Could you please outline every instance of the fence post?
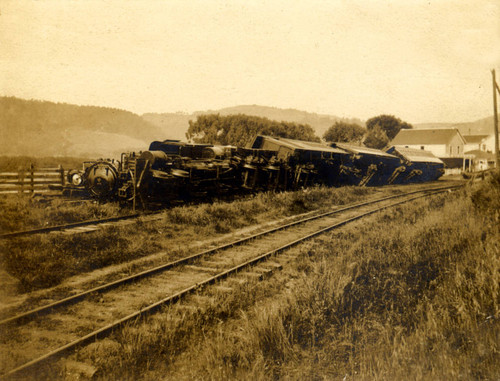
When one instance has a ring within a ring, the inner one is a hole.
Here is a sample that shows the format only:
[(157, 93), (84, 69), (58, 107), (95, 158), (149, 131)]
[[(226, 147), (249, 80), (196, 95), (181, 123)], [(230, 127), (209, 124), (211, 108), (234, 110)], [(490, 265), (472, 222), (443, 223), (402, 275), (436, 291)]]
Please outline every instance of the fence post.
[(34, 192), (34, 166), (31, 162), (30, 167), (30, 193), (33, 194)]
[(61, 164), (60, 163), (58, 167), (58, 171), (60, 174), (61, 186), (64, 187), (65, 183), (64, 169), (63, 168)]

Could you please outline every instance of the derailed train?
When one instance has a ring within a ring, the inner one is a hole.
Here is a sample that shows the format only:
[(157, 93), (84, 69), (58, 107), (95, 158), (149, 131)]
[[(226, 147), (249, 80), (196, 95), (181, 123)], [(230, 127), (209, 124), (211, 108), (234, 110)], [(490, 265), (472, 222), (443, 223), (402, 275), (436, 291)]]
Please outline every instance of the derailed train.
[(83, 170), (73, 170), (68, 173), (68, 185), (64, 191), (82, 191), (96, 199), (128, 201), (138, 199), (144, 204), (152, 201), (167, 202), (175, 200), (187, 200), (198, 197), (215, 196), (243, 191), (290, 190), (320, 184), (331, 186), (351, 185), (372, 186), (434, 181), (444, 173), (444, 163), (427, 151), (391, 147), (387, 152), (341, 143), (325, 144), (259, 135), (246, 148), (205, 144), (194, 144), (171, 140), (152, 142), (148, 150), (140, 153), (122, 153), (120, 161), (102, 160), (84, 163)]

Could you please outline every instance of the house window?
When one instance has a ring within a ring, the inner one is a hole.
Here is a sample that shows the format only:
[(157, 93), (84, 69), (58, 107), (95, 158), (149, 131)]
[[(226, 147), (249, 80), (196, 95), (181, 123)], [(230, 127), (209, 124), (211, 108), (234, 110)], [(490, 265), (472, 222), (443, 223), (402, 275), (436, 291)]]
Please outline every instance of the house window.
[(452, 146), (450, 146), (449, 152), (450, 150), (449, 155), (452, 156)]
[(486, 151), (486, 146), (484, 143), (482, 146), (482, 150), (485, 151)]
[(424, 146), (421, 146), (420, 149), (423, 150), (424, 150)]
[(460, 146), (457, 146), (457, 154), (460, 154)]

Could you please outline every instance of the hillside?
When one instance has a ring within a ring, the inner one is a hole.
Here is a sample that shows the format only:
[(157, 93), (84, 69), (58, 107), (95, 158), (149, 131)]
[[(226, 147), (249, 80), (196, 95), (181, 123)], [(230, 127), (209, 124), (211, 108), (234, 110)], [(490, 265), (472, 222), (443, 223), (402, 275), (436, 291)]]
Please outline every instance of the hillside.
[[(345, 119), (330, 115), (311, 113), (298, 110), (252, 105), (244, 105), (214, 110), (200, 111), (192, 113), (148, 113), (140, 116), (128, 111), (112, 108), (89, 106), (82, 106), (44, 101), (26, 100), (13, 97), (0, 97), (0, 153), (6, 156), (18, 156), (22, 155), (34, 157), (52, 156), (93, 157), (118, 157), (121, 152), (145, 150), (152, 140), (174, 139), (185, 140), (190, 120), (195, 120), (200, 115), (214, 113), (223, 116), (241, 114), (267, 118), (271, 120), (307, 124), (314, 128), (317, 136), (322, 136), (325, 131), (338, 120), (365, 126), (360, 119)], [(493, 128), (493, 118), (489, 117), (474, 122), (454, 124), (438, 123), (415, 124), (414, 128), (443, 128), (456, 127), (464, 134), (490, 134)]]
[(161, 138), (158, 137), (157, 140), (169, 139), (186, 140), (186, 133), (189, 126), (189, 120), (195, 120), (196, 116), (192, 114), (182, 113), (147, 113), (140, 116), (146, 121), (159, 128), (162, 132)]
[(189, 120), (196, 120), (197, 115), (210, 114), (219, 114), (223, 116), (241, 114), (262, 117), (277, 121), (284, 121), (310, 125), (316, 132), (317, 136), (322, 136), (325, 131), (337, 121), (343, 121), (358, 124), (364, 127), (364, 122), (358, 119), (347, 119), (334, 116), (311, 113), (294, 109), (284, 109), (272, 107), (253, 105), (242, 105), (240, 106), (230, 107), (217, 110), (197, 111), (192, 114), (180, 113), (150, 113), (141, 115), (144, 119), (162, 129), (166, 137), (174, 139), (185, 139), (185, 134), (189, 126)]
[(25, 100), (13, 97), (0, 97), (0, 149), (3, 155), (24, 155), (40, 157), (45, 156), (113, 157), (124, 151), (131, 150), (144, 150), (151, 141), (163, 135), (160, 129), (133, 113), (118, 109), (90, 106), (81, 106), (43, 101)]
[(459, 123), (432, 123), (414, 124), (414, 128), (458, 128), (458, 129), (462, 135), (486, 135), (493, 134), (493, 116), (485, 118), (473, 122)]
[(76, 105), (33, 100), (25, 100), (13, 97), (0, 97), (0, 148), (3, 155), (17, 156), (22, 155), (38, 157), (47, 156), (105, 157), (116, 157), (122, 152), (132, 150), (144, 150), (152, 140), (174, 139), (185, 140), (190, 120), (195, 120), (200, 115), (213, 113), (223, 115), (244, 114), (268, 118), (272, 120), (292, 122), (311, 125), (320, 137), (335, 121), (342, 120), (363, 125), (359, 119), (344, 119), (328, 115), (322, 115), (291, 109), (283, 109), (261, 106), (239, 106), (215, 110), (199, 111), (191, 114), (183, 113), (150, 113), (140, 116), (124, 110), (102, 107)]

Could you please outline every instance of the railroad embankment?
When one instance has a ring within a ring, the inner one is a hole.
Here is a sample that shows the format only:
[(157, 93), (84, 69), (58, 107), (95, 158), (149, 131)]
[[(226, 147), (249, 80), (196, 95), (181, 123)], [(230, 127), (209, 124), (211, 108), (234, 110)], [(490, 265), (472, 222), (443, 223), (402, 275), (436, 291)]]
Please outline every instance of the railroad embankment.
[[(65, 357), (37, 368), (36, 379), (343, 379), (496, 379), (500, 374), (498, 340), (500, 333), (499, 293), (500, 177), (491, 177), (460, 189), (418, 199), (380, 211), (279, 253), (274, 260), (205, 288), (197, 287), (195, 293), (149, 317), (128, 322), (125, 326)], [(116, 275), (140, 271), (139, 262), (146, 266), (188, 255), (193, 242), (205, 242), (208, 248), (212, 239), (233, 240), (253, 229), (265, 229), (263, 223), (293, 218), (298, 214), (402, 193), (399, 187), (316, 189), (300, 192), (265, 194), (233, 202), (183, 206), (166, 211), (162, 218), (152, 220), (138, 219), (133, 225), (111, 226), (85, 234), (41, 234), (0, 241), (3, 267), (20, 282), (11, 285), (28, 304), (73, 292), (78, 288), (100, 283)], [(118, 312), (133, 303), (153, 304), (152, 293), (183, 287), (179, 282), (189, 274), (219, 271), (225, 262), (234, 267), (239, 256), (266, 249), (263, 242), (252, 239), (246, 251), (237, 247), (228, 259), (221, 253), (166, 275), (164, 285), (160, 284), (159, 277), (141, 286), (116, 289), (117, 305), (112, 303), (112, 293), (91, 297), (81, 305), (82, 315), (74, 304), (68, 311), (82, 317), (103, 309), (96, 321), (102, 321), (108, 313), (118, 319)], [(64, 324), (68, 335), (87, 332), (83, 317), (75, 324), (55, 313), (52, 318), (18, 328), (31, 334), (39, 324), (45, 339), (57, 334), (46, 330), (57, 322)], [(36, 211), (36, 215), (56, 213), (49, 204), (46, 212)], [(277, 235), (272, 241), (286, 238)]]
[(90, 357), (95, 360), (94, 378), (135, 379), (314, 379), (365, 380), (438, 379), (442, 380), (471, 379), (494, 380), (500, 376), (499, 338), (500, 334), (499, 286), (500, 248), (500, 177), (495, 177), (458, 193), (437, 196), (385, 211), (301, 246), (299, 256), (278, 274), (264, 282), (248, 283), (228, 294), (215, 291), (202, 296), (211, 300), (207, 308), (193, 313), (172, 310), (148, 320), (143, 325), (128, 327), (103, 343), (80, 353), (80, 358)]
[[(161, 219), (153, 222), (143, 222), (139, 219), (138, 223), (127, 227), (111, 226), (92, 233), (75, 235), (43, 234), (0, 241), (1, 265), (8, 273), (19, 280), (19, 289), (24, 292), (55, 286), (72, 276), (147, 256), (156, 252), (167, 251), (171, 257), (165, 260), (176, 259), (185, 254), (190, 243), (215, 238), (243, 228), (313, 210), (330, 207), (401, 192), (399, 187), (375, 188), (345, 187), (341, 188), (329, 188), (319, 187), (296, 192), (274, 193), (262, 193), (241, 200), (174, 207), (166, 211)], [(31, 198), (14, 196), (0, 200), (0, 204), (5, 212), (0, 218), (0, 226), (15, 226), (3, 231), (42, 227), (91, 218), (112, 217), (124, 212), (113, 204), (67, 204), (59, 199), (47, 205)]]

